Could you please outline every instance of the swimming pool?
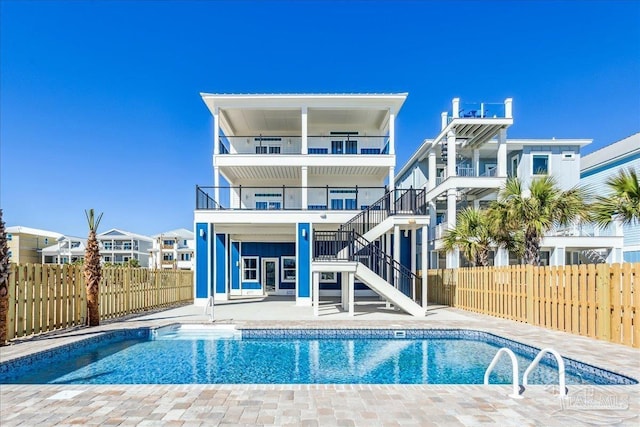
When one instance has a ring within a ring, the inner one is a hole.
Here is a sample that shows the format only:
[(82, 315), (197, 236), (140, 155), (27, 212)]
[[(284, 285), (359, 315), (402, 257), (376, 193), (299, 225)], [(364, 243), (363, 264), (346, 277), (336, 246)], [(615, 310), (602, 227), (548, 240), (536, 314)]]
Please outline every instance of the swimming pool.
[[(249, 329), (244, 330), (183, 327), (174, 326), (156, 329), (119, 330), (72, 344), (0, 364), (0, 383), (9, 384), (333, 384), (482, 384), (485, 371), (499, 347), (508, 347), (517, 354), (521, 376), (537, 353), (538, 349), (480, 331), (456, 329), (409, 329), (405, 330), (371, 329)], [(637, 384), (633, 379), (565, 358), (568, 384)], [(547, 356), (529, 379), (531, 384), (558, 384), (556, 361)], [(506, 384), (511, 382), (511, 363), (506, 357), (497, 366), (490, 378), (491, 384)]]

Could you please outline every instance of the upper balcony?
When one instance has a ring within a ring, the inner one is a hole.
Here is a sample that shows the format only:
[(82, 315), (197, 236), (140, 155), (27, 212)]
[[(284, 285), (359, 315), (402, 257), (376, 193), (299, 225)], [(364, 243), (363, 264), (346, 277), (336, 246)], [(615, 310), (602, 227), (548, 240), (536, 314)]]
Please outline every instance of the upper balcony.
[(389, 155), (389, 136), (373, 136), (353, 134), (340, 135), (316, 136), (308, 136), (306, 151), (303, 147), (303, 136), (294, 135), (278, 136), (273, 135), (267, 136), (260, 135), (254, 136), (236, 136), (228, 137), (223, 135), (219, 139), (219, 155), (332, 155)]
[[(269, 187), (242, 186), (220, 187), (204, 187), (196, 186), (196, 210), (241, 210), (264, 211), (304, 210), (339, 211), (357, 211), (365, 209), (384, 195), (386, 191), (386, 187), (372, 187), (350, 186), (332, 187), (328, 186), (320, 187), (303, 187), (291, 186)], [(215, 194), (219, 194), (217, 200)]]

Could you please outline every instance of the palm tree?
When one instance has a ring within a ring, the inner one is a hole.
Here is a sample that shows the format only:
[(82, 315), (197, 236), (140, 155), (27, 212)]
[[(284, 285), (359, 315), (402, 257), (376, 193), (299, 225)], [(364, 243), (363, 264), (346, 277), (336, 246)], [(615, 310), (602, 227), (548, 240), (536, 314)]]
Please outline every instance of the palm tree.
[(101, 278), (101, 270), (99, 248), (98, 242), (96, 236), (96, 232), (103, 214), (101, 213), (96, 219), (94, 216), (94, 209), (89, 209), (88, 213), (85, 209), (85, 214), (88, 222), (89, 232), (85, 254), (84, 269), (84, 276), (86, 284), (87, 304), (87, 325), (92, 326), (98, 326), (100, 321), (99, 308), (99, 286)]
[(619, 171), (618, 175), (609, 178), (606, 184), (612, 192), (607, 196), (598, 196), (592, 207), (594, 221), (601, 227), (609, 226), (612, 222), (618, 220), (625, 224), (635, 224), (640, 223), (640, 183), (638, 179), (637, 171), (633, 169), (625, 170), (624, 169)]
[(446, 231), (443, 237), (443, 248), (448, 252), (456, 248), (460, 249), (465, 257), (470, 261), (473, 266), (488, 266), (489, 262), (489, 252), (493, 241), (492, 236), (490, 219), (486, 211), (472, 208), (467, 208), (458, 213), (456, 220), (456, 226), (452, 229)]
[(7, 319), (9, 303), (8, 299), (9, 283), (9, 251), (7, 241), (5, 225), (2, 219), (2, 209), (0, 209), (0, 345), (4, 345), (7, 337)]
[(531, 181), (528, 188), (524, 188), (522, 181), (515, 177), (509, 178), (499, 193), (497, 201), (493, 203), (491, 208), (498, 223), (508, 234), (516, 234), (522, 231), (524, 240), (524, 264), (540, 265), (540, 242), (545, 233), (557, 225), (568, 225), (577, 220), (583, 219), (588, 217), (585, 200), (587, 196), (585, 188), (577, 186), (565, 191), (558, 187), (554, 179), (548, 175)]

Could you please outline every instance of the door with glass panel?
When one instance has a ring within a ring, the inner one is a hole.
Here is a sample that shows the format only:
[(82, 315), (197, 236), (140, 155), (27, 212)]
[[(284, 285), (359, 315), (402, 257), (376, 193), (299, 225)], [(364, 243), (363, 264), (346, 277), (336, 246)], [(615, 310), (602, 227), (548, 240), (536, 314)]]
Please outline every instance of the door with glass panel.
[(279, 291), (279, 279), (278, 275), (279, 259), (277, 258), (262, 258), (262, 283), (265, 293), (271, 293)]

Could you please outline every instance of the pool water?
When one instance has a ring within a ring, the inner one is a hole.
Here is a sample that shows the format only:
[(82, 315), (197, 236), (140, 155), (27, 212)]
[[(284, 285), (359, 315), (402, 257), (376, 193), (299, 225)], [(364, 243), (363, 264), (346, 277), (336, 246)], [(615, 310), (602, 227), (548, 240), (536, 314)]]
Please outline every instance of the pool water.
[[(408, 339), (344, 338), (310, 338), (301, 333), (299, 338), (283, 337), (270, 337), (240, 338), (238, 334), (216, 334), (211, 336), (190, 332), (183, 334), (172, 332), (168, 334), (142, 334), (138, 336), (126, 336), (111, 342), (100, 342), (76, 348), (56, 357), (41, 359), (27, 369), (0, 370), (0, 383), (111, 384), (482, 384), (485, 371), (501, 345), (476, 339), (451, 338)], [(558, 384), (557, 369), (544, 360), (530, 377), (530, 384)], [(598, 384), (611, 383), (607, 378), (587, 372), (580, 372), (568, 366), (566, 384)], [(511, 362), (505, 355), (490, 377), (490, 384), (507, 384), (511, 382)], [(534, 355), (525, 356), (516, 351), (521, 377)]]

